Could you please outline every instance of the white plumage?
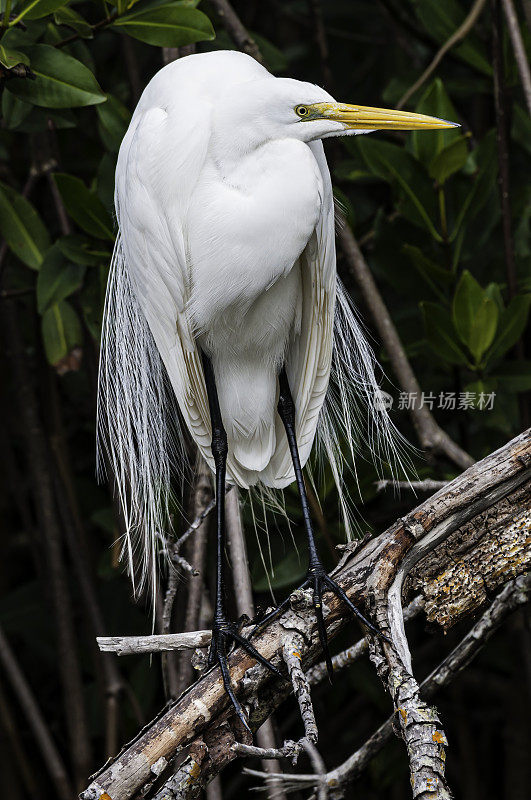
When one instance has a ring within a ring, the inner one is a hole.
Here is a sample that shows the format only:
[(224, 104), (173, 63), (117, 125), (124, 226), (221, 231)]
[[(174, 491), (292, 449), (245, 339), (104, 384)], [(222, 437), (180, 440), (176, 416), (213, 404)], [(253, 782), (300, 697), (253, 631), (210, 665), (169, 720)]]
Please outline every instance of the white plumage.
[[(296, 435), (303, 466), (309, 457), (319, 420), (322, 443), (330, 461), (345, 511), (340, 445), (354, 450), (358, 437), (357, 407), (362, 403), (374, 452), (383, 441), (382, 458), (387, 461), (396, 456), (392, 424), (379, 407), (372, 355), (342, 291), (335, 326), (336, 280), (333, 196), (321, 138), (361, 132), (352, 119), (358, 108), (339, 106), (323, 89), (297, 80), (275, 78), (250, 57), (234, 52), (216, 52), (182, 58), (158, 72), (142, 94), (120, 149), (116, 174), (116, 211), (119, 230), (107, 296), (100, 370), (99, 435), (115, 475), (128, 530), (127, 547), (132, 558), (131, 535), (138, 531), (145, 568), (151, 573), (156, 560), (157, 540), (167, 527), (167, 505), (180, 439), (172, 391), (184, 423), (212, 469), (211, 426), (200, 350), (212, 360), (222, 416), (228, 439), (227, 479), (241, 486), (287, 487), (295, 478), (283, 426), (276, 412), (279, 371), (284, 362), (296, 408)], [(324, 410), (334, 350), (335, 387)], [(401, 126), (375, 122), (365, 113), (366, 128)]]

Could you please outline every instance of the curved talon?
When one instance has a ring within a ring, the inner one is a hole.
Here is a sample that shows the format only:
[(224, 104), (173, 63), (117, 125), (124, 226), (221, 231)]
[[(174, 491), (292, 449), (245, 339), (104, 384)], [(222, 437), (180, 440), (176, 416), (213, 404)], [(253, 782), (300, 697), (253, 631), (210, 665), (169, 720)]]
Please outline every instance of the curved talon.
[(250, 733), (252, 733), (244, 712), (232, 688), (228, 663), (228, 653), (230, 649), (230, 644), (235, 643), (242, 647), (247, 653), (263, 666), (270, 670), (275, 676), (286, 680), (285, 676), (272, 664), (243, 636), (236, 630), (236, 626), (230, 623), (224, 623), (213, 628), (211, 645), (207, 664), (210, 668), (217, 663), (220, 668), (225, 689), (239, 718)]

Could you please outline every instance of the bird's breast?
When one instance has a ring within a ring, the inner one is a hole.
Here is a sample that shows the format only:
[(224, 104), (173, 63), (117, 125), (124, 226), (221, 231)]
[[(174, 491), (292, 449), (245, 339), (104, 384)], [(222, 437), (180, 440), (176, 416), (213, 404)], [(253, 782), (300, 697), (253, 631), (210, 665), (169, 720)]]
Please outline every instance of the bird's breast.
[(317, 163), (309, 147), (302, 142), (287, 139), (268, 143), (232, 164), (206, 163), (192, 198), (186, 223), (190, 260), (191, 297), (189, 309), (197, 329), (206, 330), (217, 315), (245, 313), (260, 296), (290, 272), (315, 229), (321, 209), (322, 181)]

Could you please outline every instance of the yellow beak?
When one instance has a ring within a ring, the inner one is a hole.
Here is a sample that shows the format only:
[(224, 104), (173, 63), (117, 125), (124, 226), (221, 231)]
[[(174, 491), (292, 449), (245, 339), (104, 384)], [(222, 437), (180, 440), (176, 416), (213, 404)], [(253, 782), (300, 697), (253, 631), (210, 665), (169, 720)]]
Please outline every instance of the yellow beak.
[(416, 130), (439, 129), (459, 127), (459, 124), (438, 118), (416, 113), (353, 105), (336, 103), (316, 103), (308, 107), (310, 112), (306, 119), (324, 118), (343, 123), (347, 129), (360, 130), (377, 130), (381, 129), (398, 130)]

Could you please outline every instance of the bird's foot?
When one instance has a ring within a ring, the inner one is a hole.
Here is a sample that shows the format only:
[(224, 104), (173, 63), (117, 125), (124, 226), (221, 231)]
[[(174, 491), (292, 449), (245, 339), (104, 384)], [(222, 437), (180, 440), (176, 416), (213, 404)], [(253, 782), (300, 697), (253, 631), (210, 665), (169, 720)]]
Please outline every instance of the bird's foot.
[(252, 733), (245, 714), (234, 692), (231, 682), (228, 664), (228, 656), (233, 644), (241, 646), (248, 654), (278, 677), (284, 679), (282, 673), (264, 657), (257, 650), (248, 639), (240, 634), (236, 625), (227, 620), (222, 620), (214, 623), (212, 631), (212, 637), (208, 660), (208, 668), (218, 664), (220, 668), (225, 689), (240, 720), (247, 730)]
[[(319, 637), (326, 663), (328, 675), (331, 681), (333, 672), (332, 662), (328, 645), (328, 640), (322, 607), (322, 599), (324, 591), (331, 591), (346, 604), (353, 614), (374, 634), (388, 641), (388, 637), (370, 622), (348, 597), (344, 591), (327, 573), (320, 561), (316, 558), (311, 561), (305, 582), (299, 587), (297, 591), (310, 588), (313, 592), (312, 599), (312, 604), (316, 615), (318, 632)], [(264, 629), (269, 622), (278, 617), (289, 607), (292, 593), (280, 605), (267, 615), (257, 624), (252, 633), (254, 635)]]

